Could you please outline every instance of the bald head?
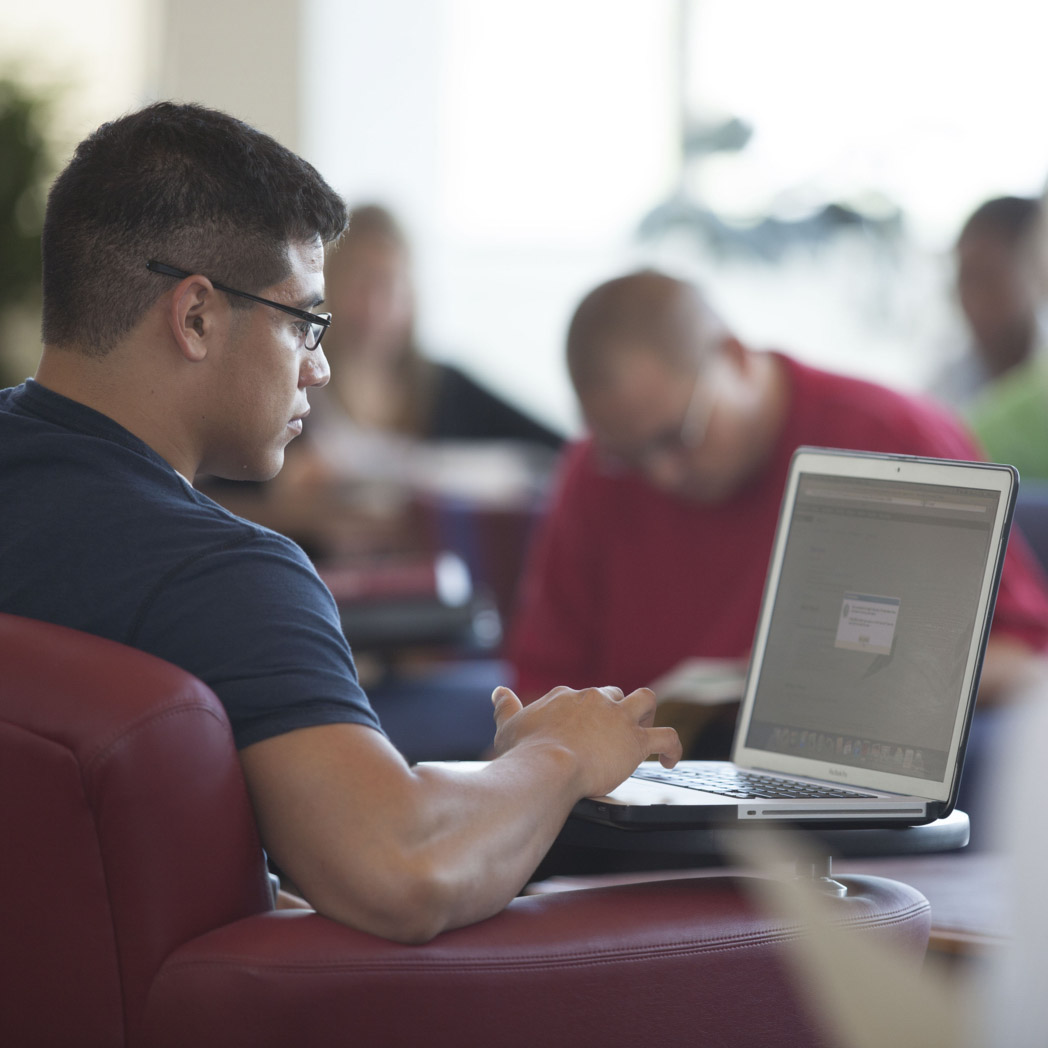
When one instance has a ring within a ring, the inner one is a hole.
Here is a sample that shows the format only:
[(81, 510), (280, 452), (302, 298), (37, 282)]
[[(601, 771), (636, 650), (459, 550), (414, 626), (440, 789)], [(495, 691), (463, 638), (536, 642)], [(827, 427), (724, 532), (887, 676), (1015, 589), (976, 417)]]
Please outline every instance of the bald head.
[(644, 353), (659, 357), (675, 369), (692, 370), (711, 352), (718, 338), (728, 334), (724, 323), (715, 313), (697, 287), (653, 270), (644, 270), (608, 281), (591, 291), (578, 306), (570, 324), (567, 339), (567, 363), (573, 383), (580, 396), (606, 378), (623, 351)]
[(732, 335), (695, 286), (654, 271), (640, 271), (597, 286), (579, 305), (569, 329), (567, 351), (569, 368), (582, 412), (600, 462), (635, 474), (667, 494), (706, 503), (718, 503), (733, 495), (771, 455), (788, 410), (788, 392), (783, 369), (772, 355), (752, 351)]

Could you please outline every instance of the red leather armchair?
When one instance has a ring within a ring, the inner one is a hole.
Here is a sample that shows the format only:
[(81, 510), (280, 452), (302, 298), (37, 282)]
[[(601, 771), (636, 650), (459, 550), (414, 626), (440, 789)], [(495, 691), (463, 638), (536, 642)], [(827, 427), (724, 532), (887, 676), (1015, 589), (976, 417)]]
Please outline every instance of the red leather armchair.
[[(178, 668), (121, 645), (52, 625), (0, 614), (0, 1044), (15, 1046), (239, 1046), (385, 1045), (470, 1046), (632, 1046), (653, 1035), (672, 1043), (789, 1046), (825, 1043), (791, 981), (780, 947), (799, 930), (756, 911), (735, 877), (679, 880), (516, 899), (501, 915), (419, 946), (397, 945), (331, 922), (311, 912), (272, 911), (262, 853), (224, 711), (208, 687)], [(851, 878), (849, 896), (839, 901), (841, 919), (898, 942), (918, 964), (930, 931), (927, 902), (905, 885), (876, 878)]]

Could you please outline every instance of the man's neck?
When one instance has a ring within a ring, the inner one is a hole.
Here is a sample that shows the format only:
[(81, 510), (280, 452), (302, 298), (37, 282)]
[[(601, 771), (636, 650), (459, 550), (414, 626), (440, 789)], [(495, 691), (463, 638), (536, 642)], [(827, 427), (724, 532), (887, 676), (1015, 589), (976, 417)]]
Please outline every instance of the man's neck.
[(95, 410), (118, 423), (149, 446), (183, 476), (191, 478), (196, 475), (198, 463), (172, 421), (177, 417), (167, 404), (162, 411), (157, 398), (168, 395), (162, 380), (143, 384), (129, 380), (127, 368), (108, 358), (90, 356), (72, 348), (45, 346), (34, 378), (38, 383), (52, 391)]

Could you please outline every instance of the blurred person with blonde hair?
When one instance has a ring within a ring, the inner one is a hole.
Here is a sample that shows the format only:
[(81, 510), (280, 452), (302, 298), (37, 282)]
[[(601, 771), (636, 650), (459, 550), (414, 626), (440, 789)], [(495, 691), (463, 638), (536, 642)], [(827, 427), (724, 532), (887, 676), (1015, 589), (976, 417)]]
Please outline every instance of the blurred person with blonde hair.
[(393, 213), (376, 203), (351, 208), (347, 233), (329, 249), (325, 264), (328, 300), (337, 319), (324, 340), (332, 371), (331, 383), (315, 395), (309, 432), (288, 457), (287, 469), (264, 491), (246, 499), (221, 487), (215, 494), (221, 501), (236, 500), (235, 509), (291, 534), (322, 556), (364, 549), (408, 549), (424, 542), (418, 517), (419, 498), (431, 501), (449, 493), (511, 499), (545, 489), (554, 456), (564, 438), (454, 365), (433, 359), (422, 351), (416, 333), (416, 299), (408, 239)]
[(514, 440), (558, 450), (564, 439), (473, 379), (458, 367), (429, 359), (419, 348), (416, 330), (416, 309), (409, 244), (401, 226), (390, 211), (374, 203), (351, 208), (347, 233), (329, 255), (325, 267), (329, 299), (339, 318), (324, 344), (333, 366), (329, 397), (356, 426), (427, 440)]

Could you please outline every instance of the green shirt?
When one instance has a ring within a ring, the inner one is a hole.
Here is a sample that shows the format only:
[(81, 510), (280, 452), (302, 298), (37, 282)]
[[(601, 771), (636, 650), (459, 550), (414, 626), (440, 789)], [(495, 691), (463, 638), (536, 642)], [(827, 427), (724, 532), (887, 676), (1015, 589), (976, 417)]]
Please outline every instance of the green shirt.
[(1048, 481), (1048, 353), (1040, 352), (1025, 363), (1011, 370), (987, 388), (968, 410), (968, 421), (990, 460), (1015, 465), (1023, 479)]

